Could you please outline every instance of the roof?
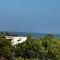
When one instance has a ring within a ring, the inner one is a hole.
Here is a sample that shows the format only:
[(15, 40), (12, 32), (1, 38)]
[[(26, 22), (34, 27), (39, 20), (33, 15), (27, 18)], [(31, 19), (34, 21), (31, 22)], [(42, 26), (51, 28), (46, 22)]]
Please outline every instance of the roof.
[(13, 39), (15, 37), (11, 36), (5, 36), (7, 40), (8, 39)]

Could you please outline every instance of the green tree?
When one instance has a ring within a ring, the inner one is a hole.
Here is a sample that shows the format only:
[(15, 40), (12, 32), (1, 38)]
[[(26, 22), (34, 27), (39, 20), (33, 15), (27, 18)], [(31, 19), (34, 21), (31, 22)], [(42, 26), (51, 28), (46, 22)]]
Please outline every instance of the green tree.
[(4, 57), (5, 59), (12, 60), (13, 56), (12, 58), (13, 54), (13, 48), (11, 44), (11, 43), (6, 40), (5, 35), (1, 34), (0, 35), (0, 57)]

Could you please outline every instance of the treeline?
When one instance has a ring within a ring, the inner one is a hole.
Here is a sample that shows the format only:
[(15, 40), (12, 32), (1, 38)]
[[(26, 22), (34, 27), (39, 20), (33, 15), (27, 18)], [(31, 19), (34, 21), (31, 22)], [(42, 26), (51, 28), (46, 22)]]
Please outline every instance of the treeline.
[(53, 35), (49, 34), (46, 36), (35, 39), (32, 38), (31, 35), (27, 37), (29, 38), (24, 42), (20, 44), (13, 46), (12, 47), (11, 42), (7, 41), (4, 34), (1, 33), (0, 36), (0, 58), (4, 58), (6, 60), (60, 60), (60, 40), (59, 39), (54, 37)]

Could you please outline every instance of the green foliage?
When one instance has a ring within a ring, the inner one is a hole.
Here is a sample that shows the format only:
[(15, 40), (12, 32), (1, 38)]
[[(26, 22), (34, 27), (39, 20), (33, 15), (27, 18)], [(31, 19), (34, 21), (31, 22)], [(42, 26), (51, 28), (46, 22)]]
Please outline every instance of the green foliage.
[(39, 39), (34, 39), (30, 36), (32, 35), (28, 36), (28, 39), (24, 42), (15, 46), (15, 47), (10, 44), (11, 43), (7, 41), (4, 34), (2, 33), (0, 33), (0, 57), (3, 57), (9, 60), (12, 60), (13, 58), (17, 58), (13, 60), (27, 60), (25, 59), (30, 60), (28, 59), (32, 60), (36, 59), (35, 60), (39, 59), (37, 60), (60, 60), (60, 40), (54, 37), (53, 35), (49, 34), (46, 36)]
[[(49, 60), (47, 59), (52, 60), (59, 60), (60, 58), (59, 59), (60, 55), (60, 40), (59, 40), (55, 38), (51, 35), (47, 35), (46, 37), (42, 38), (39, 39), (41, 40), (37, 39), (29, 39), (25, 42), (21, 44), (19, 44), (16, 46), (16, 50), (15, 53), (16, 57), (19, 57), (20, 56), (24, 58), (39, 58), (41, 60), (46, 59), (44, 60)], [(18, 53), (17, 54), (17, 52), (18, 52)]]
[(9, 43), (11, 42), (8, 42), (3, 34), (0, 34), (0, 57), (4, 57), (5, 59), (12, 60), (13, 53), (11, 52), (13, 52), (13, 48), (11, 44)]
[(19, 58), (16, 58), (16, 60), (23, 60), (25, 59), (21, 57), (17, 57)]

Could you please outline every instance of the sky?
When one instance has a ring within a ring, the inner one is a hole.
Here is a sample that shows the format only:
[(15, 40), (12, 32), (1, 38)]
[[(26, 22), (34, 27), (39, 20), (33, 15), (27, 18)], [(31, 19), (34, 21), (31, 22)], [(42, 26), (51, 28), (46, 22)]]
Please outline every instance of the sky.
[(0, 31), (12, 31), (16, 32), (14, 31), (19, 32), (28, 32), (43, 33), (60, 33), (60, 0), (0, 0)]

